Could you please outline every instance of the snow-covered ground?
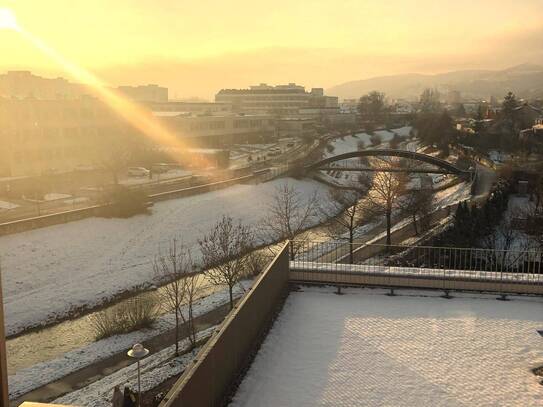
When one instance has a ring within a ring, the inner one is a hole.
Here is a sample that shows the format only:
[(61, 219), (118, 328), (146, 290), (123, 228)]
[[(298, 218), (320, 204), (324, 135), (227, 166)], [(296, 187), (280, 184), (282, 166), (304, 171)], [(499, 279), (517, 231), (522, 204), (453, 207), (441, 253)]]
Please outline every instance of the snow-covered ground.
[(14, 209), (20, 206), (6, 201), (0, 201), (0, 210), (9, 210)]
[[(226, 189), (184, 198), (155, 203), (151, 215), (141, 215), (127, 219), (92, 218), (11, 235), (0, 237), (0, 258), (2, 262), (2, 271), (7, 335), (11, 335), (25, 328), (38, 325), (69, 315), (72, 309), (97, 305), (113, 298), (122, 292), (152, 285), (155, 278), (151, 262), (161, 246), (167, 245), (174, 236), (193, 250), (195, 259), (199, 257), (197, 240), (217, 222), (223, 214), (242, 219), (245, 224), (257, 225), (266, 214), (266, 206), (276, 187), (284, 183), (285, 178), (268, 183), (255, 185), (237, 185)], [(328, 188), (315, 181), (300, 181), (288, 179), (289, 183), (306, 195), (310, 195), (316, 190), (324, 194)]]
[[(347, 136), (335, 139), (330, 144), (334, 147), (333, 151), (325, 153), (325, 157), (328, 157), (359, 150), (359, 144), (363, 142), (364, 148), (372, 148), (371, 143), (371, 135), (364, 133), (358, 133), (352, 136)], [(391, 140), (394, 136), (394, 134), (398, 134), (400, 136), (409, 136), (412, 127), (408, 126), (392, 130), (391, 131), (385, 130), (378, 130), (373, 133), (381, 137), (381, 142), (385, 143)]]
[(541, 317), (543, 309), (542, 299), (518, 298), (505, 302), (496, 300), (494, 295), (456, 294), (454, 300), (439, 298), (440, 292), (399, 291), (400, 295), (393, 297), (386, 296), (384, 289), (345, 289), (345, 295), (335, 296), (333, 288), (304, 287), (302, 292), (292, 292), (234, 398), (232, 406), (487, 406), (540, 406), (543, 402), (543, 389), (530, 369), (543, 363), (542, 342), (535, 329), (542, 329)]
[[(126, 386), (137, 392), (137, 367), (135, 363), (100, 380), (78, 390), (67, 394), (55, 400), (54, 404), (71, 405), (75, 405), (83, 407), (110, 407), (114, 388), (117, 384), (121, 390)], [(142, 392), (152, 389), (172, 377), (182, 373), (199, 351), (200, 347), (178, 357), (174, 357), (175, 346), (171, 346), (160, 351), (141, 360), (141, 388)], [(197, 334), (197, 340), (210, 336), (215, 327), (211, 327)], [(181, 349), (188, 348), (189, 344), (188, 339), (181, 342)]]

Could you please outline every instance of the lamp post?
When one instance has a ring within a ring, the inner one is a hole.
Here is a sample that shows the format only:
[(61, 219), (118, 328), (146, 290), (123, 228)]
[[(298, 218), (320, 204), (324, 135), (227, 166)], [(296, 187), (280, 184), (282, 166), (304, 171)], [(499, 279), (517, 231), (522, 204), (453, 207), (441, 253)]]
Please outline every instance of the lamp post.
[(137, 365), (138, 387), (138, 407), (142, 406), (141, 405), (141, 385), (140, 364), (140, 360), (149, 354), (149, 350), (145, 348), (142, 344), (137, 343), (127, 352), (128, 356), (137, 359)]

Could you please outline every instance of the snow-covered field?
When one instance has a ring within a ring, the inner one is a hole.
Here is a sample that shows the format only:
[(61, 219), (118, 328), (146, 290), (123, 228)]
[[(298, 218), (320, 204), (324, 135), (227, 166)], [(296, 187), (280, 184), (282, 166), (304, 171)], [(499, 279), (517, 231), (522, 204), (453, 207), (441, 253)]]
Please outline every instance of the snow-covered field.
[(345, 289), (345, 295), (335, 296), (333, 288), (304, 287), (302, 292), (292, 292), (233, 400), (232, 406), (521, 406), (540, 406), (543, 402), (543, 389), (530, 369), (543, 363), (542, 342), (535, 329), (542, 329), (543, 300), (531, 298), (518, 298), (505, 302), (496, 300), (495, 296), (456, 294), (454, 299), (448, 300), (439, 297), (439, 292), (400, 291), (400, 296), (388, 297), (382, 289)]
[[(336, 139), (330, 143), (334, 148), (332, 152), (326, 152), (325, 156), (328, 157), (359, 150), (359, 143), (363, 143), (365, 148), (371, 148), (371, 135), (364, 133), (357, 133), (357, 134)], [(401, 128), (390, 130), (392, 131), (384, 130), (378, 130), (373, 133), (380, 136), (383, 143), (390, 141), (394, 137), (394, 133), (400, 136), (409, 136), (412, 127), (407, 126)]]
[[(194, 257), (198, 260), (197, 239), (207, 232), (223, 214), (228, 214), (234, 218), (242, 218), (245, 223), (255, 225), (266, 215), (266, 206), (278, 185), (284, 183), (285, 179), (257, 185), (237, 185), (226, 189), (184, 198), (155, 203), (151, 215), (141, 215), (127, 219), (90, 218), (79, 221), (1, 237), (0, 244), (7, 335), (11, 335), (25, 328), (38, 325), (69, 315), (72, 309), (98, 305), (125, 291), (152, 285), (155, 277), (151, 262), (161, 246), (167, 245), (174, 236), (194, 250)], [(309, 196), (316, 190), (324, 192), (328, 188), (315, 181), (300, 181), (289, 179), (289, 183)]]

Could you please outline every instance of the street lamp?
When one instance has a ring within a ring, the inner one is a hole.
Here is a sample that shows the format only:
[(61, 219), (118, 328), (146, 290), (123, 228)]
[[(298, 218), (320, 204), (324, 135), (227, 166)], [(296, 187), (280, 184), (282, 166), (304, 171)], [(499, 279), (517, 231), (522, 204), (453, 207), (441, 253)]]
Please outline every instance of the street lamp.
[(132, 349), (130, 349), (127, 353), (128, 356), (137, 359), (138, 384), (138, 407), (142, 406), (141, 405), (141, 385), (140, 364), (140, 360), (149, 354), (149, 350), (145, 348), (142, 344), (136, 343), (138, 344), (133, 345)]

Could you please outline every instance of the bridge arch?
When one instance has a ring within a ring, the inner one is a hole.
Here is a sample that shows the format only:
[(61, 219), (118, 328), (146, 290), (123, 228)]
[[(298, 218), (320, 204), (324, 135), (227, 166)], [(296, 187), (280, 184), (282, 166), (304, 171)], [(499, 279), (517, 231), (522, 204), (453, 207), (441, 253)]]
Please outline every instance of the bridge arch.
[[(371, 149), (345, 153), (330, 157), (306, 166), (306, 170), (313, 171), (321, 169), (329, 164), (351, 158), (379, 156), (384, 156), (405, 158), (430, 164), (442, 169), (444, 173), (449, 173), (462, 176), (471, 175), (471, 171), (464, 170), (445, 160), (432, 156), (420, 153), (410, 151), (393, 149)], [(336, 169), (341, 170), (341, 166)]]

